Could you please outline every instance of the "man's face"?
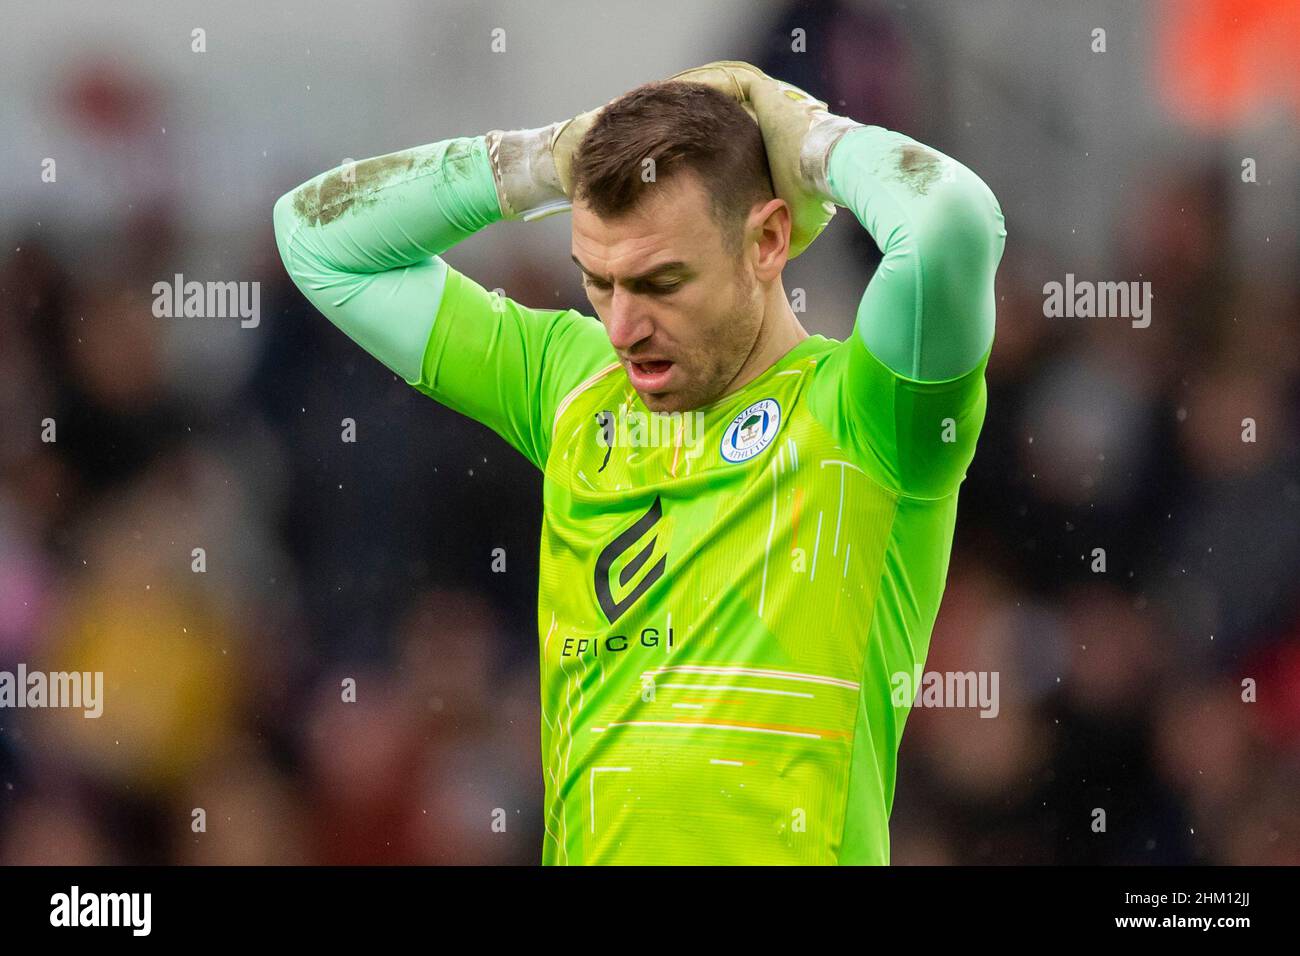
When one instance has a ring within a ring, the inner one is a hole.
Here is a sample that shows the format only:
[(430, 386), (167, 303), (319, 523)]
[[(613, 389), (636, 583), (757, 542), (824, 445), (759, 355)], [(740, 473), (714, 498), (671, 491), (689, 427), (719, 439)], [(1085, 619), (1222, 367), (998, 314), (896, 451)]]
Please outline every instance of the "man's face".
[(665, 182), (633, 211), (616, 219), (600, 219), (582, 203), (575, 203), (572, 216), (573, 258), (583, 272), (584, 287), (636, 391), (648, 409), (658, 412), (683, 411), (707, 405), (723, 394), (755, 347), (763, 312), (762, 299), (749, 261), (726, 250), (723, 235), (711, 215), (708, 198), (695, 174), (682, 173)]

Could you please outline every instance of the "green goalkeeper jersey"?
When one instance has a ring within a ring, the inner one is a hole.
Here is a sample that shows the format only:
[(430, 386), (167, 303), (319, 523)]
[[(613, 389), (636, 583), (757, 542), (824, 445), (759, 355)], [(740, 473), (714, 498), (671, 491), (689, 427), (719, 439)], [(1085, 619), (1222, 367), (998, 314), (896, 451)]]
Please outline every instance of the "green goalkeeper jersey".
[(439, 254), (500, 215), (481, 138), (448, 140), (370, 161), (386, 167), (352, 177), (366, 184), (349, 194), (323, 174), (276, 203), (276, 237), (291, 276), (322, 311), (418, 390), (488, 425), (544, 472), (538, 608), (546, 864), (887, 864), (897, 753), (910, 702), (894, 701), (895, 686), (911, 686), (923, 666), (946, 575), (960, 483), (973, 454), (985, 409), (984, 369), (992, 339), (992, 282), (1005, 234), (996, 200), (974, 173), (930, 150), (933, 175), (917, 175), (916, 142), (875, 126), (845, 134), (831, 154), (829, 185), (880, 243), (884, 256), (845, 341), (812, 334), (751, 382), (706, 407), (674, 414), (650, 413), (632, 387), (599, 321), (575, 311), (530, 309), (451, 268)]

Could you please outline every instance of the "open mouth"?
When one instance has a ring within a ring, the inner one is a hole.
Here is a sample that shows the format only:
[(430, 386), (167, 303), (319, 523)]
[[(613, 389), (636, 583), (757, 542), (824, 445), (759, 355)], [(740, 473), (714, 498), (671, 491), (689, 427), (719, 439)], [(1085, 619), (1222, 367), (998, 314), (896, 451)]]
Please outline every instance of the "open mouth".
[(664, 389), (669, 382), (676, 364), (670, 360), (656, 360), (643, 362), (630, 361), (628, 365), (628, 374), (635, 388), (645, 392), (651, 392)]

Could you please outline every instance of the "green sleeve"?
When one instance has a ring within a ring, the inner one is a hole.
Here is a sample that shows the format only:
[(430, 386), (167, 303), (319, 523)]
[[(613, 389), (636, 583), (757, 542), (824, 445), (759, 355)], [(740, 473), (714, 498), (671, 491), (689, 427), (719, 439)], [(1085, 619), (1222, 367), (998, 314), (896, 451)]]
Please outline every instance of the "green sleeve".
[(967, 167), (901, 134), (880, 127), (864, 126), (847, 132), (834, 146), (827, 166), (832, 199), (851, 210), (880, 246), (883, 257), (858, 306), (853, 334), (829, 357), (819, 375), (820, 400), (842, 435), (859, 452), (877, 480), (901, 494), (921, 498), (944, 498), (958, 487), (973, 456), (985, 409), (984, 371), (993, 341), (995, 308), (994, 277), (1007, 236), (1000, 207), (989, 188)]
[(448, 139), (338, 167), (313, 178), (278, 199), (272, 212), (277, 244), (289, 275), (310, 301), (350, 338), (416, 389), (489, 426), (541, 468), (550, 444), (550, 418), (565, 393), (614, 356), (600, 322), (574, 312), (530, 310), (503, 296), (492, 295), (444, 262), (440, 254), (481, 228), (502, 218), (485, 139), (480, 136)]
[(447, 283), (415, 388), (451, 408), (489, 426), (542, 470), (551, 449), (555, 416), (565, 397), (588, 378), (618, 361), (600, 320), (573, 311), (543, 311), (528, 308), (488, 290), (464, 275), (449, 269)]

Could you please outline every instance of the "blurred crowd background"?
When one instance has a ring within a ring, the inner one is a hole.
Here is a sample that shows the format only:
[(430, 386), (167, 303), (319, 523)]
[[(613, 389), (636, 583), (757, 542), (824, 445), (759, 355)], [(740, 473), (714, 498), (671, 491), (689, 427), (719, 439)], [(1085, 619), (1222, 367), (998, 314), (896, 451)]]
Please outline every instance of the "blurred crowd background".
[[(542, 476), (484, 427), (440, 407), (397, 380), (309, 306), (287, 278), (275, 250), (270, 211), (277, 197), (325, 168), (437, 139), (545, 124), (599, 104), (632, 87), (714, 59), (747, 59), (859, 120), (900, 130), (970, 165), (999, 197), (1007, 222), (986, 424), (963, 491), (949, 579), (926, 670), (999, 672), (1001, 711), (914, 709), (903, 741), (892, 824), (894, 863), (1300, 863), (1300, 73), (1300, 4), (1294, 1), (1049, 2), (503, 3), (327, 2), (294, 12), (263, 4), (44, 5), (0, 39), (0, 178), (0, 670), (104, 670), (106, 709), (98, 721), (59, 711), (0, 710), (0, 863), (539, 863), (542, 831), (535, 598)], [(493, 226), (446, 254), (454, 267), (530, 306), (589, 309), (568, 256), (568, 217)], [(880, 253), (844, 209), (815, 247), (789, 267), (785, 287), (807, 289), (809, 330), (843, 338)], [(174, 277), (260, 282), (260, 320), (153, 317), (152, 287)], [(1045, 318), (1043, 285), (1078, 279), (1152, 282), (1153, 320)], [(340, 705), (343, 679), (357, 681), (358, 702)], [(506, 549), (507, 573), (492, 573), (491, 549)], [(357, 442), (340, 441), (342, 419), (357, 422)], [(193, 548), (205, 548), (207, 572), (191, 571)], [(1090, 829), (1095, 807), (1107, 811), (1106, 833)], [(206, 833), (192, 832), (193, 809), (206, 810)]]

